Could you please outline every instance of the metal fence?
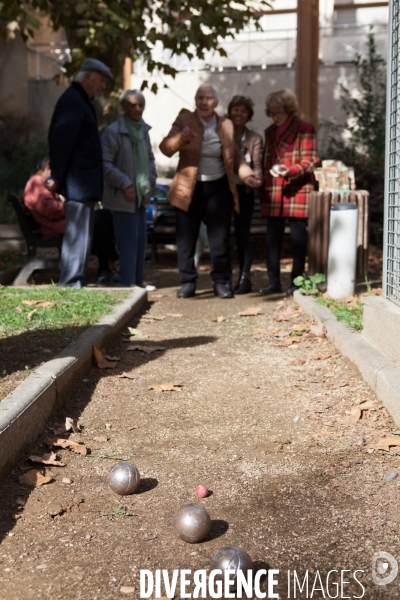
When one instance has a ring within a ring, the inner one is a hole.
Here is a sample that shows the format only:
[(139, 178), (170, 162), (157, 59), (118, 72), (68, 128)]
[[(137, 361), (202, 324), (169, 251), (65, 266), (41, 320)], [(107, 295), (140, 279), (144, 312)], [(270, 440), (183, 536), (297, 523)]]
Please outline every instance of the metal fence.
[(384, 295), (390, 300), (400, 305), (400, 61), (400, 0), (391, 0), (390, 5), (389, 32), (388, 77), (387, 110), (386, 141), (385, 205), (384, 230), (384, 251), (383, 272)]

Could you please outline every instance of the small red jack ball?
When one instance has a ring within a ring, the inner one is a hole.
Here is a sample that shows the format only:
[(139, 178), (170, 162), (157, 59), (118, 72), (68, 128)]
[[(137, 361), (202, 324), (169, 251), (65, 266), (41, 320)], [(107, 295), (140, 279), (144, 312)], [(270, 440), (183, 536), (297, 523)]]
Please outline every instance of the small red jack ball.
[(208, 496), (209, 492), (208, 488), (204, 485), (200, 485), (196, 487), (195, 492), (195, 493), (198, 498), (204, 498)]

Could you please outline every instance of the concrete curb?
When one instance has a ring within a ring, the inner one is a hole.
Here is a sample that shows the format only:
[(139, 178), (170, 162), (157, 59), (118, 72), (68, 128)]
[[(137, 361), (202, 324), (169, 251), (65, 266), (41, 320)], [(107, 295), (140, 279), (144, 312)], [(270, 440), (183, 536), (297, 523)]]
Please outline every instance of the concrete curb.
[(301, 295), (297, 290), (293, 297), (296, 303), (308, 314), (314, 317), (318, 323), (323, 323), (326, 328), (328, 338), (341, 353), (352, 361), (360, 372), (363, 378), (375, 392), (380, 400), (390, 413), (396, 424), (400, 427), (400, 365), (393, 361), (381, 352), (364, 337), (362, 333), (358, 333), (338, 321), (328, 308), (317, 303), (313, 297)]
[(35, 440), (43, 430), (52, 411), (63, 402), (74, 386), (84, 375), (93, 363), (93, 346), (102, 347), (110, 343), (118, 331), (125, 326), (147, 301), (147, 291), (135, 287), (132, 294), (110, 314), (103, 317), (99, 322), (88, 329), (56, 357), (35, 370), (32, 374), (0, 403), (0, 476), (8, 471), (28, 444)]

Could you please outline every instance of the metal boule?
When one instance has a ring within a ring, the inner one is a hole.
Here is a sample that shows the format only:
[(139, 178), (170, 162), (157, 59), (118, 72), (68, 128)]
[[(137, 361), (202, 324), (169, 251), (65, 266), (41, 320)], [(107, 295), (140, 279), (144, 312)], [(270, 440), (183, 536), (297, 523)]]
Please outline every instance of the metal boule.
[(183, 506), (176, 512), (174, 519), (174, 528), (176, 533), (180, 539), (188, 543), (197, 543), (204, 539), (209, 533), (211, 526), (211, 519), (206, 509), (199, 505), (190, 503)]
[(128, 462), (120, 462), (111, 469), (108, 478), (108, 484), (112, 491), (122, 496), (132, 494), (137, 488), (140, 482), (140, 474), (136, 466)]
[(228, 578), (234, 583), (230, 586), (232, 590), (236, 589), (237, 577), (237, 572), (241, 570), (247, 580), (248, 570), (253, 570), (253, 562), (249, 554), (240, 548), (232, 546), (226, 546), (216, 551), (213, 555), (210, 562), (210, 571), (218, 569), (222, 571), (222, 574), (216, 576), (215, 580), (224, 580), (224, 571), (229, 570), (236, 571)]

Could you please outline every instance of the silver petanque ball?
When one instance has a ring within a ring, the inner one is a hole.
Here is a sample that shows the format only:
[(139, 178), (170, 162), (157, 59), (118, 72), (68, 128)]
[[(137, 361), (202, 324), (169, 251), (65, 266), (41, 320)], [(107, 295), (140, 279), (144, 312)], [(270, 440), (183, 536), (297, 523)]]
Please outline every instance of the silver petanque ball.
[(120, 462), (111, 469), (108, 478), (108, 484), (112, 491), (122, 496), (132, 494), (138, 487), (140, 480), (140, 474), (136, 466), (131, 463), (125, 462)]
[(237, 574), (239, 570), (243, 571), (244, 576), (247, 578), (247, 571), (253, 569), (253, 563), (249, 554), (240, 548), (232, 546), (226, 546), (215, 552), (212, 557), (210, 563), (210, 571), (217, 569), (221, 570), (222, 574), (215, 577), (216, 580), (224, 580), (224, 571), (229, 570), (235, 571), (235, 575), (230, 575), (230, 581), (234, 582), (231, 587), (232, 590), (236, 588)]
[(197, 543), (204, 539), (209, 533), (211, 525), (211, 519), (206, 509), (199, 505), (191, 503), (183, 506), (176, 512), (174, 519), (174, 528), (176, 533), (180, 539), (188, 543)]

